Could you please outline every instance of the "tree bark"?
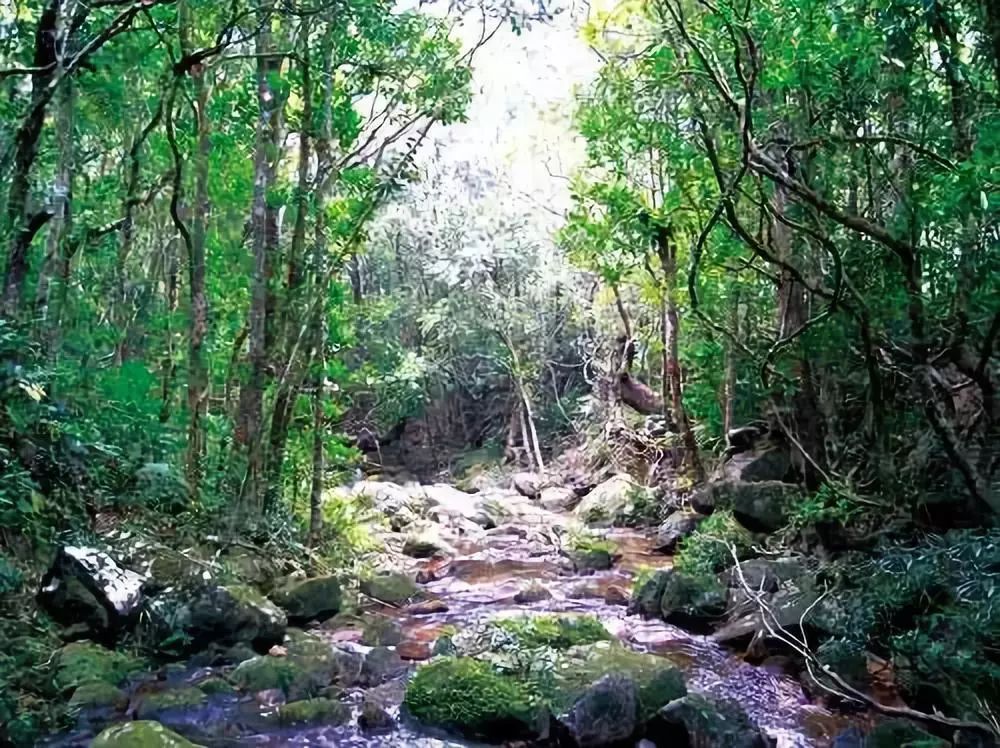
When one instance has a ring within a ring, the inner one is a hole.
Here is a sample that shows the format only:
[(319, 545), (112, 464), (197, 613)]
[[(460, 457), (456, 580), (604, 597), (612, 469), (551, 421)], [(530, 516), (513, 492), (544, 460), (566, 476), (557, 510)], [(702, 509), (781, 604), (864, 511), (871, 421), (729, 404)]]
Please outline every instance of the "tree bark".
[(253, 265), (250, 287), (250, 305), (248, 314), (250, 371), (240, 394), (239, 416), (235, 439), (245, 455), (245, 474), (241, 489), (241, 498), (246, 509), (261, 512), (265, 498), (265, 474), (263, 434), (263, 398), (267, 380), (268, 356), (268, 318), (269, 284), (272, 256), (276, 248), (276, 227), (274, 211), (269, 205), (269, 191), (273, 186), (273, 168), (270, 160), (274, 151), (274, 118), (278, 116), (278, 103), (269, 78), (278, 70), (280, 60), (274, 55), (270, 27), (270, 7), (264, 5), (259, 11), (262, 24), (257, 40), (257, 84), (258, 114), (254, 161), (254, 184), (251, 222)]

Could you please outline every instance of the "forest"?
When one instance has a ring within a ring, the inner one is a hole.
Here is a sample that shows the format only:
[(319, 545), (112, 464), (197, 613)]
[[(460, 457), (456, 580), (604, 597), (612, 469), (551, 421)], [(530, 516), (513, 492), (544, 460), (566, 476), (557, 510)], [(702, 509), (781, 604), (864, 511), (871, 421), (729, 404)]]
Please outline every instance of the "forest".
[(498, 0), (0, 0), (0, 641), (0, 745), (114, 748), (209, 746), (470, 746), (490, 744), (591, 748), (987, 748), (1000, 742), (1000, 55), (1000, 5), (990, 0), (598, 0), (592, 3)]

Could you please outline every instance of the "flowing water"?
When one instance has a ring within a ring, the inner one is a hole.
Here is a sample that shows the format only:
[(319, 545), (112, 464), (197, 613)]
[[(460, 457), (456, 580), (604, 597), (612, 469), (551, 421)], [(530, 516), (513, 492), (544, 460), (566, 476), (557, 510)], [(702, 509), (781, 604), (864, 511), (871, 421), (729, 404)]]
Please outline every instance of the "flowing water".
[[(652, 552), (650, 539), (640, 531), (606, 530), (622, 555), (610, 571), (575, 574), (558, 551), (558, 538), (539, 530), (544, 518), (533, 524), (516, 524), (450, 538), (457, 553), (449, 559), (417, 560), (395, 555), (394, 562), (419, 576), (426, 598), (441, 602), (400, 608), (369, 601), (362, 607), (361, 621), (375, 613), (391, 617), (398, 623), (404, 638), (395, 648), (404, 659), (416, 662), (429, 657), (433, 643), (443, 631), (472, 626), (489, 617), (545, 613), (584, 613), (596, 616), (625, 646), (663, 656), (684, 671), (690, 690), (733, 699), (783, 748), (829, 747), (835, 735), (858, 721), (810, 703), (798, 682), (784, 673), (747, 664), (735, 654), (709, 640), (666, 623), (627, 614), (624, 602), (636, 574), (642, 570), (669, 566), (671, 558)], [(406, 677), (378, 687), (380, 698), (400, 720), (394, 731), (383, 734), (366, 734), (357, 727), (355, 719), (340, 727), (276, 729), (260, 717), (270, 707), (259, 696), (214, 695), (201, 707), (162, 714), (160, 721), (206, 746), (355, 746), (429, 748), (477, 745), (432, 732), (399, 714)], [(79, 729), (47, 744), (55, 747), (85, 746), (109, 715), (84, 715)], [(363, 651), (360, 626), (314, 629), (333, 646)], [(187, 668), (158, 674), (160, 687), (168, 683), (197, 682), (207, 671)], [(519, 592), (530, 586), (536, 593), (541, 585), (547, 594), (542, 599), (520, 602)], [(357, 715), (365, 691), (356, 688), (344, 694)], [(133, 695), (150, 686), (148, 679), (133, 684)]]

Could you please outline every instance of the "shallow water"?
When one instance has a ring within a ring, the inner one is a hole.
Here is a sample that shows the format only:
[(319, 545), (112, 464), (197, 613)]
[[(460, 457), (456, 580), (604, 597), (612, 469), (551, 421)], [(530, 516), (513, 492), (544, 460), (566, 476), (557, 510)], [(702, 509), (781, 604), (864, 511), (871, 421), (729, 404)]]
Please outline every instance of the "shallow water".
[[(621, 555), (611, 570), (581, 575), (568, 568), (558, 548), (519, 526), (452, 538), (458, 554), (448, 562), (401, 558), (396, 561), (427, 581), (422, 586), (427, 598), (441, 600), (448, 609), (429, 613), (418, 607), (398, 608), (370, 601), (361, 613), (381, 613), (399, 621), (404, 639), (396, 648), (403, 658), (415, 660), (429, 658), (432, 645), (446, 627), (467, 628), (486, 618), (547, 612), (592, 614), (598, 616), (612, 634), (628, 647), (662, 656), (684, 671), (691, 690), (734, 699), (777, 741), (778, 748), (816, 748), (829, 746), (834, 736), (853, 723), (846, 717), (810, 703), (796, 680), (779, 672), (751, 665), (710, 640), (665, 623), (626, 614), (626, 607), (605, 600), (622, 600), (640, 570), (670, 566), (670, 558), (653, 552), (648, 536), (633, 530), (609, 530), (604, 534), (615, 543)], [(273, 705), (261, 703), (260, 696), (215, 695), (202, 707), (162, 713), (161, 722), (205, 746), (356, 746), (422, 748), (443, 748), (478, 745), (431, 732), (399, 715), (404, 682), (384, 685), (390, 712), (401, 719), (395, 730), (386, 734), (363, 733), (353, 719), (343, 727), (277, 728), (261, 719)], [(108, 715), (84, 715), (79, 729), (45, 744), (65, 748), (88, 745), (91, 737), (105, 725)], [(207, 673), (205, 668), (176, 671), (158, 681), (153, 675), (132, 685), (133, 693), (181, 681), (195, 683)], [(319, 629), (312, 632), (327, 638), (334, 647), (366, 649), (358, 644), (361, 628)], [(550, 596), (534, 602), (519, 604), (514, 597), (529, 585), (543, 586)], [(364, 691), (353, 688), (345, 694), (357, 714)], [(211, 672), (224, 675), (225, 669), (214, 667)]]

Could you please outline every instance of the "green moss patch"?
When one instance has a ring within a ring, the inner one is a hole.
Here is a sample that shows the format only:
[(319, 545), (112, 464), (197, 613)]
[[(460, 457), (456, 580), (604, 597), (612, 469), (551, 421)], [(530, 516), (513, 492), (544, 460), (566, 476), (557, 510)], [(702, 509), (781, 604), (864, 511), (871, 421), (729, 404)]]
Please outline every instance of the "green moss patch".
[(59, 651), (55, 659), (53, 683), (60, 691), (68, 691), (84, 684), (97, 682), (118, 685), (130, 675), (142, 669), (144, 665), (142, 660), (121, 652), (110, 650), (87, 640), (66, 645)]
[(571, 616), (541, 615), (518, 618), (500, 619), (494, 622), (496, 627), (516, 637), (519, 647), (526, 649), (546, 647), (560, 650), (579, 645), (608, 640), (612, 637), (597, 618), (592, 616)]
[(191, 742), (157, 722), (144, 720), (123, 723), (109, 727), (99, 734), (91, 744), (91, 748), (200, 748), (197, 744)]
[(410, 682), (406, 694), (404, 704), (411, 714), (422, 722), (454, 731), (473, 738), (500, 739), (530, 738), (538, 736), (540, 719), (543, 712), (534, 704), (527, 689), (513, 678), (496, 673), (488, 664), (468, 658), (455, 658), (436, 661), (421, 668)]
[(147, 719), (155, 716), (161, 712), (176, 709), (190, 709), (202, 705), (206, 700), (206, 694), (197, 688), (191, 687), (183, 687), (146, 694), (143, 698), (138, 708), (137, 715), (140, 719)]
[(276, 723), (284, 726), (297, 725), (339, 725), (348, 721), (351, 713), (349, 707), (340, 702), (325, 698), (316, 698), (288, 703), (280, 707), (272, 719)]

